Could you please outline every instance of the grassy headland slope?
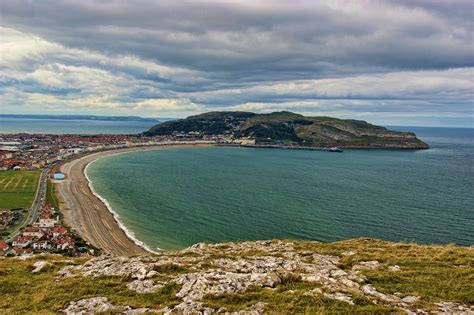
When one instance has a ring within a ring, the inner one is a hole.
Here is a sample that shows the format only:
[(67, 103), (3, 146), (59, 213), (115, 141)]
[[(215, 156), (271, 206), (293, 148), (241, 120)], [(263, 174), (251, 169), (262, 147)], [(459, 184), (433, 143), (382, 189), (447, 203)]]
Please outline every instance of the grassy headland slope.
[(472, 247), (459, 247), (452, 245), (419, 245), (411, 243), (394, 243), (371, 239), (357, 239), (332, 243), (297, 241), (261, 241), (237, 243), (199, 244), (178, 252), (167, 252), (153, 256), (122, 257), (104, 256), (91, 259), (70, 259), (60, 256), (38, 256), (24, 260), (9, 258), (0, 258), (0, 308), (3, 313), (38, 313), (47, 314), (65, 310), (70, 313), (84, 311), (109, 313), (146, 307), (150, 312), (185, 312), (254, 310), (258, 313), (366, 313), (447, 312), (474, 311), (474, 252)]
[(212, 112), (194, 116), (183, 119), (161, 123), (144, 133), (150, 135), (172, 135), (178, 133), (196, 132), (202, 135), (227, 135), (236, 137), (250, 137), (255, 138), (257, 144), (275, 144), (320, 147), (332, 146), (349, 147), (390, 148), (427, 149), (428, 145), (417, 138), (414, 133), (394, 131), (359, 120), (346, 120), (328, 117), (308, 117), (298, 114), (284, 111), (265, 114), (257, 114), (249, 112)]

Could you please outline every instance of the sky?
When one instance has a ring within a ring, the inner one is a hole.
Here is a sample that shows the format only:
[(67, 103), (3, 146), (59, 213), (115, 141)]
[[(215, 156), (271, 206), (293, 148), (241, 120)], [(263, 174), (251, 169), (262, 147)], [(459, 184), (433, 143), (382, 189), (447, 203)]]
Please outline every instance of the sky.
[(415, 0), (346, 1), (280, 0), (195, 1), (55, 0), (0, 0), (0, 114), (69, 114), (134, 115), (146, 117), (183, 117), (213, 110), (241, 110), (261, 113), (286, 110), (308, 115), (360, 119), (383, 125), (404, 125), (474, 127), (474, 0), (433, 1)]

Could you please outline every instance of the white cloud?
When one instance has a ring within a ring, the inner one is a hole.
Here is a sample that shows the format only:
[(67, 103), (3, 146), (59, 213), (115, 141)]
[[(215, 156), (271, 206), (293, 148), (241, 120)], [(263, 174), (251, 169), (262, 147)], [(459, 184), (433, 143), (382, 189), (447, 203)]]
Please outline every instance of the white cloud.
[(205, 108), (192, 102), (188, 99), (148, 99), (136, 103), (133, 109), (138, 111), (142, 111), (153, 112), (158, 115), (163, 113), (164, 114), (190, 112), (195, 112), (199, 110), (204, 110)]
[(25, 60), (30, 60), (39, 58), (43, 55), (57, 50), (61, 47), (60, 45), (51, 43), (39, 37), (29, 33), (24, 33), (10, 28), (0, 27), (0, 66), (5, 67), (17, 67), (22, 65)]

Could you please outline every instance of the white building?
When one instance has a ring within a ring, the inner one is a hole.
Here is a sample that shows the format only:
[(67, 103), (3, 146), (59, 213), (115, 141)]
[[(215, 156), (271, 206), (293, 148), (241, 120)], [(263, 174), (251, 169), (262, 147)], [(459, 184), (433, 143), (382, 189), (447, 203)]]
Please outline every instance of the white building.
[(20, 236), (15, 238), (12, 243), (12, 246), (17, 247), (23, 248), (28, 246), (31, 242), (31, 237), (26, 237)]
[(49, 219), (51, 218), (45, 219), (42, 218), (38, 220), (40, 221), (35, 222), (34, 225), (35, 226), (42, 228), (50, 228), (54, 227), (54, 226), (57, 221), (54, 219)]
[(40, 240), (42, 241), (37, 241), (33, 242), (32, 247), (34, 249), (44, 249), (44, 250), (52, 248), (51, 247), (47, 240)]

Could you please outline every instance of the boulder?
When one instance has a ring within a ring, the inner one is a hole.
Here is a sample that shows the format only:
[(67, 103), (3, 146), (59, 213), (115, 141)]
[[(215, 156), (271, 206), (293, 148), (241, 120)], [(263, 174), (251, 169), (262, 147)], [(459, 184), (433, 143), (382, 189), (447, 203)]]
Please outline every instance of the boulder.
[(49, 262), (45, 261), (37, 261), (33, 264), (34, 270), (33, 268), (32, 273), (37, 273), (44, 269), (46, 267), (51, 266), (51, 264)]
[(84, 299), (72, 302), (69, 305), (66, 309), (62, 310), (62, 312), (68, 315), (74, 315), (91, 314), (107, 312), (111, 312), (111, 311), (115, 314), (123, 314), (130, 315), (153, 312), (154, 311), (147, 308), (132, 309), (130, 306), (125, 306), (115, 305), (109, 302), (106, 297), (93, 297), (95, 298)]
[(165, 285), (162, 283), (155, 283), (155, 281), (151, 280), (135, 280), (127, 284), (127, 288), (131, 290), (135, 291), (138, 293), (149, 293), (154, 292), (163, 287)]

